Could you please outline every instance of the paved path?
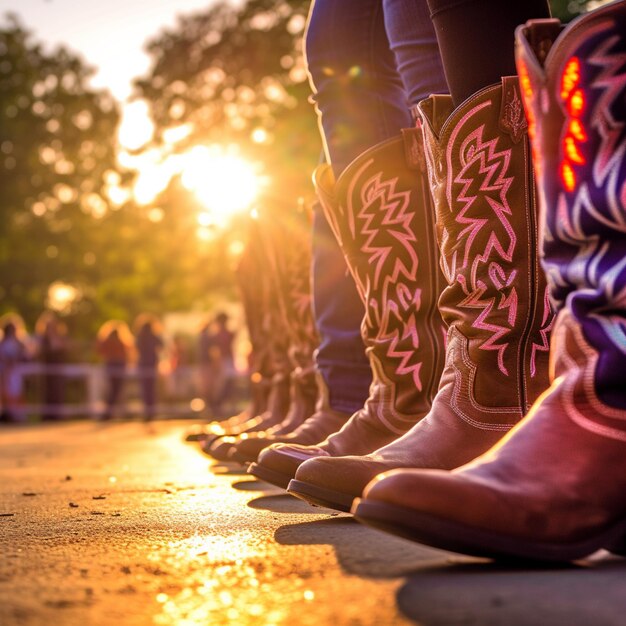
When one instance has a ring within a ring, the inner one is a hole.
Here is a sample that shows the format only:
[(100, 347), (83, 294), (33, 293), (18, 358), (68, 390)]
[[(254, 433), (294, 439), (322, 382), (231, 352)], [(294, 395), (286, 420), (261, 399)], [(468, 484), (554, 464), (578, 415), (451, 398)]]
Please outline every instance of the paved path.
[(78, 422), (65, 424), (0, 429), (0, 624), (4, 626), (143, 625), (169, 626), (258, 625), (373, 626), (418, 624), (431, 625), (626, 625), (626, 562), (602, 554), (587, 562), (557, 569), (519, 569), (427, 549), (358, 525), (348, 516), (310, 507), (234, 469), (215, 465), (182, 439), (188, 424), (181, 422), (101, 424)]

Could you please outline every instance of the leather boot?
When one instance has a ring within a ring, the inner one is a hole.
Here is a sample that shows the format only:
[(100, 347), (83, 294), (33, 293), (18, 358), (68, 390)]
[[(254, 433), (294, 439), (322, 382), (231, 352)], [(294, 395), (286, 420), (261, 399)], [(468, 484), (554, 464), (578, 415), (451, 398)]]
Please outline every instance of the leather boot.
[(535, 198), (524, 115), (516, 76), (477, 94), (453, 111), (450, 96), (433, 96), (420, 104), (444, 273), (447, 281), (438, 304), (448, 330), (446, 365), (430, 413), (401, 438), (368, 455), (309, 460), (299, 468), (289, 491), (315, 503), (349, 512), (352, 501), (379, 472), (402, 467), (454, 469), (488, 450), (525, 414), (532, 403), (548, 385), (548, 335), (553, 319), (548, 300), (545, 279), (538, 267)]
[[(279, 224), (271, 224), (272, 231), (281, 228), (280, 245), (275, 242), (269, 254), (271, 274), (276, 279), (276, 288), (280, 295), (277, 303), (280, 308), (283, 331), (290, 343), (289, 356), (293, 370), (291, 374), (291, 398), (289, 410), (283, 421), (269, 429), (240, 435), (233, 442), (233, 449), (230, 454), (231, 459), (243, 463), (254, 461), (262, 448), (269, 444), (269, 439), (278, 438), (294, 431), (314, 413), (319, 391), (314, 366), (314, 352), (320, 342), (312, 313), (311, 273), (312, 253), (311, 230), (311, 212), (302, 203), (295, 211), (291, 209), (285, 212)], [(267, 239), (277, 236), (268, 234)]]
[(274, 209), (277, 213), (257, 221), (257, 233), (263, 247), (265, 269), (271, 281), (270, 296), (266, 303), (272, 317), (270, 345), (280, 341), (287, 342), (287, 362), (279, 367), (280, 371), (291, 370), (289, 400), (286, 410), (281, 408), (282, 419), (276, 422), (273, 415), (270, 421), (262, 420), (225, 437), (211, 446), (208, 453), (220, 460), (232, 460), (244, 462), (249, 459), (237, 452), (237, 444), (261, 437), (286, 434), (294, 430), (314, 413), (318, 390), (313, 365), (313, 353), (318, 344), (318, 338), (312, 314), (310, 281), (311, 255), (311, 237), (310, 215), (305, 206), (301, 205), (296, 208), (279, 206)]
[[(330, 435), (338, 431), (348, 419), (350, 415), (333, 410), (328, 403), (327, 393), (322, 376), (317, 376), (314, 382), (317, 393), (315, 412), (306, 416), (306, 422), (300, 424), (295, 428), (281, 432), (267, 432), (243, 439), (236, 445), (236, 451), (232, 455), (239, 461), (245, 463), (252, 463), (256, 461), (259, 454), (264, 448), (276, 443), (286, 443), (304, 445), (310, 445), (322, 442)], [(305, 312), (308, 318), (295, 325), (296, 329), (306, 329), (309, 323), (314, 325), (311, 302), (311, 285), (309, 279), (306, 283), (307, 290), (299, 289), (300, 296), (292, 299), (300, 318)], [(286, 488), (289, 481), (295, 472), (295, 468), (287, 470), (286, 476), (283, 467), (273, 470), (266, 467), (257, 468), (256, 463), (250, 471), (258, 477)], [(301, 249), (305, 242), (300, 242), (300, 246), (289, 246), (290, 249)], [(311, 336), (310, 332), (303, 335), (301, 342)], [(311, 259), (309, 254), (308, 266), (310, 269)], [(299, 274), (309, 276), (309, 272)], [(305, 371), (311, 371), (311, 366)], [(312, 391), (313, 385), (309, 383)], [(308, 298), (304, 298), (305, 292)]]
[(287, 454), (283, 454), (283, 448), (289, 449), (289, 446), (275, 445), (273, 444), (296, 444), (300, 446), (308, 446), (322, 442), (330, 435), (337, 432), (344, 426), (351, 416), (349, 414), (334, 410), (330, 407), (327, 389), (321, 376), (318, 373), (318, 399), (315, 413), (292, 432), (282, 435), (272, 434), (260, 439), (249, 439), (237, 445), (237, 451), (246, 454), (248, 458), (262, 454), (265, 458), (269, 457), (269, 462), (252, 462), (248, 469), (248, 473), (286, 490), (290, 480), (295, 474), (300, 461)]
[(356, 159), (344, 172), (335, 185), (329, 165), (317, 169), (315, 180), (318, 193), (365, 305), (366, 314), (362, 326), (363, 339), (371, 362), (374, 378), (366, 405), (351, 417), (341, 430), (315, 446), (280, 445), (271, 447), (260, 455), (257, 465), (287, 477), (298, 465), (310, 458), (368, 454), (401, 436), (428, 413), (443, 365), (444, 340), (443, 325), (435, 302), (441, 290), (441, 275), (438, 268), (433, 215), (429, 191), (417, 152), (421, 144), (421, 133), (410, 128), (406, 133), (375, 146)]
[(263, 375), (258, 371), (254, 371), (249, 381), (251, 399), (249, 405), (240, 413), (225, 420), (213, 421), (203, 425), (197, 425), (189, 431), (184, 440), (190, 442), (203, 442), (234, 433), (246, 423), (252, 424), (251, 420), (259, 421), (261, 415), (267, 410), (268, 400), (271, 388), (271, 379)]
[(482, 556), (564, 561), (584, 557), (601, 548), (623, 552), (626, 531), (626, 336), (626, 1), (612, 3), (576, 19), (562, 31), (557, 20), (531, 21), (517, 29), (517, 61), (530, 129), (542, 205), (543, 225), (543, 261), (558, 314), (551, 346), (553, 382), (525, 418), (503, 441), (477, 460), (452, 472), (433, 470), (399, 470), (385, 475), (371, 484), (353, 510), (358, 520), (440, 548)]
[(307, 371), (299, 367), (291, 373), (291, 390), (289, 410), (285, 418), (278, 424), (268, 429), (254, 432), (244, 433), (232, 439), (233, 449), (230, 455), (231, 460), (244, 464), (255, 461), (260, 451), (272, 443), (278, 441), (282, 441), (285, 437), (289, 437), (307, 421), (314, 413), (319, 393), (319, 389), (314, 370), (311, 366)]
[(267, 430), (280, 424), (288, 413), (290, 405), (290, 376), (282, 371), (274, 375), (268, 401), (268, 408), (264, 413), (249, 420), (231, 430), (231, 434), (218, 435), (211, 439), (206, 439), (201, 447), (203, 452), (217, 460), (225, 462), (233, 460), (231, 455), (239, 436), (245, 433), (252, 433)]

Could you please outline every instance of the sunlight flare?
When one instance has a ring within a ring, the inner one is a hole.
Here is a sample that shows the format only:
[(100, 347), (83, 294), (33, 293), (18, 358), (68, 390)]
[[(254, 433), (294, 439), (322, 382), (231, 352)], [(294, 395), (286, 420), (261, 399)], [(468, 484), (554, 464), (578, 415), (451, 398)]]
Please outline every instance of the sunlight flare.
[(228, 153), (219, 147), (198, 146), (187, 153), (182, 171), (182, 184), (196, 195), (203, 207), (219, 221), (226, 219), (234, 214), (247, 210), (257, 197), (262, 183), (252, 164), (236, 155)]

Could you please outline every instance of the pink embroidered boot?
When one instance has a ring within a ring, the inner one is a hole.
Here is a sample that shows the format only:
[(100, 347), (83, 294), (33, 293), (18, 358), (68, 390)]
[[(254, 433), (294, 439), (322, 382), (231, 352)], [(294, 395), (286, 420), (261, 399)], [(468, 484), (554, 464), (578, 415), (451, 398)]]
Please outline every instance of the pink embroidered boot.
[[(366, 314), (362, 327), (364, 342), (372, 365), (374, 380), (366, 405), (351, 417), (341, 430), (314, 446), (278, 444), (263, 451), (249, 471), (256, 476), (283, 485), (293, 476), (298, 465), (311, 458), (367, 454), (398, 438), (428, 413), (443, 365), (444, 331), (435, 301), (442, 290), (434, 228), (434, 216), (420, 152), (422, 141), (420, 130), (410, 129), (405, 135), (383, 142), (364, 153), (349, 166), (335, 185), (330, 167), (321, 167), (316, 173), (317, 191), (365, 304)], [(407, 152), (412, 156), (411, 167), (407, 166)]]
[(401, 469), (372, 482), (353, 511), (360, 521), (437, 547), (484, 556), (564, 561), (582, 558), (603, 547), (624, 554), (626, 526), (626, 1), (610, 3), (577, 19), (562, 31), (557, 20), (531, 21), (517, 30), (517, 59), (529, 123), (542, 206), (543, 261), (558, 314), (551, 349), (553, 382), (521, 423), (501, 443), (475, 461), (452, 472)]
[(474, 95), (453, 111), (450, 96), (433, 96), (419, 105), (425, 137), (426, 155), (436, 211), (438, 236), (446, 285), (439, 300), (439, 309), (448, 329), (446, 364), (431, 411), (403, 437), (365, 456), (313, 459), (301, 465), (287, 491), (310, 502), (349, 512), (352, 501), (378, 473), (396, 468), (416, 467), (454, 469), (486, 451), (523, 417), (537, 396), (548, 387), (548, 335), (553, 321), (543, 273), (538, 267), (535, 199), (526, 127), (517, 77), (511, 77)]

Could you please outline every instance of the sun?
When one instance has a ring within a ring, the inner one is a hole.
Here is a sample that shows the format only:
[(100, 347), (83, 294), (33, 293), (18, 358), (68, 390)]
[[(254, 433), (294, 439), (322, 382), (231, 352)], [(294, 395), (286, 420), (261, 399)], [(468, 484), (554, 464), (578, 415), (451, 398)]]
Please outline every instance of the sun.
[(142, 100), (139, 100), (125, 105), (122, 110), (122, 116), (118, 131), (118, 139), (123, 149), (128, 150), (137, 150), (149, 142), (153, 135), (154, 131), (154, 125), (150, 117), (148, 103)]
[(218, 146), (211, 147), (197, 146), (184, 155), (181, 174), (181, 181), (186, 188), (194, 193), (204, 208), (219, 222), (233, 215), (250, 209), (258, 195), (263, 182), (254, 165), (237, 155), (228, 152)]

